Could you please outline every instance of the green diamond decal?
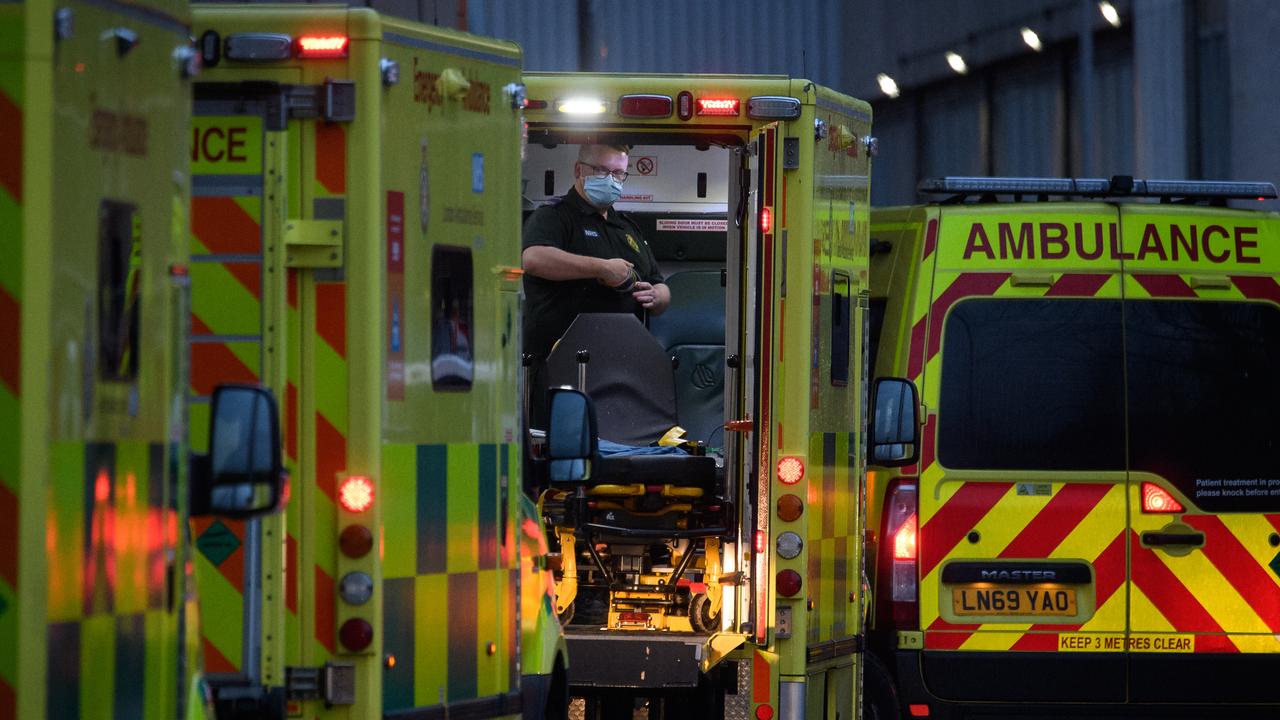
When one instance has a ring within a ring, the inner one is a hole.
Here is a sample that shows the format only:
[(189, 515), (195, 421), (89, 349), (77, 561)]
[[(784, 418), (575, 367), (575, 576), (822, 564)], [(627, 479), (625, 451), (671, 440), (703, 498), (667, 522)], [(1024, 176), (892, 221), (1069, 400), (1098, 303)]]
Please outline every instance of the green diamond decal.
[(215, 521), (208, 529), (197, 538), (196, 545), (200, 552), (216, 566), (220, 566), (240, 545), (240, 542), (227, 526), (220, 521)]
[(1269, 566), (1276, 575), (1280, 578), (1280, 553), (1278, 553), (1269, 564)]

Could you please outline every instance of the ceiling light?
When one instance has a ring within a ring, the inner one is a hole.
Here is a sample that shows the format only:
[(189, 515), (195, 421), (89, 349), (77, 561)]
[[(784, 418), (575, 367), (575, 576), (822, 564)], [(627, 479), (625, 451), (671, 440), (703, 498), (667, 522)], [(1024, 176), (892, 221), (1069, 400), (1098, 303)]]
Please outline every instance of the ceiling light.
[(967, 74), (968, 68), (962, 56), (954, 52), (948, 51), (945, 56), (948, 64), (957, 74)]
[(1043, 49), (1042, 43), (1037, 33), (1029, 27), (1023, 27), (1020, 32), (1023, 42), (1034, 51), (1039, 52)]
[(1121, 23), (1121, 19), (1118, 11), (1112, 3), (1106, 0), (1101, 0), (1098, 5), (1101, 13), (1106, 21), (1114, 27), (1120, 27)]
[(876, 77), (879, 87), (884, 94), (891, 98), (897, 98), (900, 94), (900, 90), (894, 79), (890, 76), (884, 73), (880, 73)]

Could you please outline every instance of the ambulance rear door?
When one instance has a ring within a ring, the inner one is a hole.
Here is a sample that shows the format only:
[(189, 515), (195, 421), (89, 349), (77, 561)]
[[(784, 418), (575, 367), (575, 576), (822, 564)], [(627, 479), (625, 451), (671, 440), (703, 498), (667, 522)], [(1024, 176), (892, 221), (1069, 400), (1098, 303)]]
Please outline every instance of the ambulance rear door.
[(1274, 410), (1280, 406), (1280, 380), (1275, 363), (1280, 354), (1280, 255), (1276, 216), (1257, 212), (1136, 203), (1121, 207), (1125, 273), (1124, 315), (1129, 452), (1130, 582), (1129, 645), (1132, 700), (1140, 702), (1278, 702), (1278, 685), (1257, 680), (1280, 671), (1280, 461)]
[[(191, 147), (193, 181), (191, 244), (191, 437), (196, 444), (208, 436), (209, 398), (215, 381), (263, 384), (274, 389), (282, 401), (281, 414), (289, 419), (287, 445), (294, 434), (295, 421), (283, 381), (285, 279), (278, 241), (287, 195), (287, 145), (280, 86), (204, 82), (196, 85)], [(264, 562), (271, 564), (266, 576), (280, 577), (282, 559), (280, 552), (265, 552), (266, 547), (278, 547), (281, 518), (244, 521), (206, 516), (192, 521), (202, 618), (201, 635), (206, 671), (213, 675), (242, 675), (266, 685), (282, 686), (283, 615), (265, 607), (257, 598), (280, 598), (278, 588), (263, 588)], [(275, 638), (276, 648), (262, 648), (263, 636)], [(284, 80), (297, 71), (280, 70)]]
[(1124, 701), (1122, 637), (1125, 627), (1126, 538), (1120, 261), (1117, 213), (1113, 206), (1094, 203), (1012, 203), (942, 206), (926, 228), (921, 272), (932, 273), (931, 301), (912, 318), (908, 376), (918, 378), (926, 415), (918, 482), (919, 619), (924, 638), (921, 673), (930, 692), (943, 699), (981, 701)]

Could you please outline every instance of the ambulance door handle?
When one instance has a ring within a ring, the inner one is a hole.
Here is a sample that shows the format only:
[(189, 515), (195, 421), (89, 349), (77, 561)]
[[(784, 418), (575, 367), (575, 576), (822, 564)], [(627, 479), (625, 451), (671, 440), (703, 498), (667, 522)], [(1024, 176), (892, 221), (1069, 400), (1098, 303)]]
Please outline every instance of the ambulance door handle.
[(1187, 546), (1194, 547), (1203, 547), (1205, 543), (1205, 533), (1196, 532), (1190, 533), (1148, 531), (1140, 534), (1143, 545), (1151, 547)]

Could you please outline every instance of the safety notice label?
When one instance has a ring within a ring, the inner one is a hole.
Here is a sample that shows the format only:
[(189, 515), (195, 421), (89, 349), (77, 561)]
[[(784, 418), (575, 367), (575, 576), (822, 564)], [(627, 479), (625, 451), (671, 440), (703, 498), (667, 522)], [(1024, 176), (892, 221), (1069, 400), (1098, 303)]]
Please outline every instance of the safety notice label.
[(708, 219), (684, 218), (682, 219), (657, 219), (655, 228), (659, 231), (704, 232), (725, 232), (727, 228), (727, 219)]

